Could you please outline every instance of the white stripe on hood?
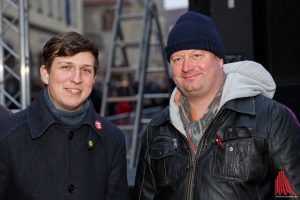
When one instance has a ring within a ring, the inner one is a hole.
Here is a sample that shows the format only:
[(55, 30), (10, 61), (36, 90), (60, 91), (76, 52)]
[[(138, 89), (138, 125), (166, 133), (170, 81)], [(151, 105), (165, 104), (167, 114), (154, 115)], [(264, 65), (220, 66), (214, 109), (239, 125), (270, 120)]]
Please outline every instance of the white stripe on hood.
[[(219, 109), (227, 102), (233, 99), (255, 96), (261, 94), (267, 97), (272, 98), (275, 92), (276, 86), (274, 81), (272, 77), (268, 71), (260, 64), (252, 61), (241, 61), (223, 65), (223, 72), (227, 75), (222, 94), (221, 100), (219, 105)], [(181, 121), (178, 106), (175, 104), (174, 99), (175, 95), (178, 90), (179, 89), (175, 88), (172, 93), (170, 100), (170, 116), (172, 123), (182, 134), (186, 135), (183, 125)]]

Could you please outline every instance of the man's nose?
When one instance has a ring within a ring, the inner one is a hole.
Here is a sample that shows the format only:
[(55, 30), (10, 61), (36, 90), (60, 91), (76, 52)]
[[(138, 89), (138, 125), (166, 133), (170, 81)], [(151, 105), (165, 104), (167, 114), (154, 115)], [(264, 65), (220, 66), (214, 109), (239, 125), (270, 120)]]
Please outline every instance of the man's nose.
[(81, 71), (79, 69), (75, 69), (73, 72), (72, 77), (72, 79), (71, 79), (73, 82), (79, 84), (77, 83), (81, 83), (82, 80), (81, 75)]
[(186, 56), (183, 61), (182, 71), (186, 72), (191, 70), (192, 69), (191, 62), (190, 58)]

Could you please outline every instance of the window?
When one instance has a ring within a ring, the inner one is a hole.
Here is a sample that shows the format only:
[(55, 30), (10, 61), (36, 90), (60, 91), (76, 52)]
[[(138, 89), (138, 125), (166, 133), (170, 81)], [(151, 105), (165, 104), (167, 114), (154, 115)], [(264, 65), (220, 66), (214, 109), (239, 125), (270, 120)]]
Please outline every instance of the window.
[(102, 30), (105, 31), (111, 31), (113, 26), (114, 16), (114, 11), (112, 9), (108, 9), (103, 13), (102, 20)]
[(34, 3), (36, 12), (41, 13), (42, 13), (43, 9), (42, 8), (42, 4), (41, 0), (35, 0), (35, 5)]
[(71, 8), (71, 1), (69, 0), (65, 0), (65, 5), (66, 5), (65, 9), (66, 17), (66, 23), (67, 25), (71, 25), (72, 23)]
[(46, 15), (51, 17), (52, 15), (53, 17), (53, 1), (51, 0), (47, 0), (46, 3)]

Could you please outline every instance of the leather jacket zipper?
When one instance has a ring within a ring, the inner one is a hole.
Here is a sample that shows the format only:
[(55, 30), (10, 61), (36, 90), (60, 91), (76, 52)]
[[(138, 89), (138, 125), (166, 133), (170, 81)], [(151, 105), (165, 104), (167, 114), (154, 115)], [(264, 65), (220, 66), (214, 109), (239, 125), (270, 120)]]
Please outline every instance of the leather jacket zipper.
[[(189, 182), (188, 191), (187, 200), (192, 200), (194, 196), (195, 181), (195, 177), (196, 163), (198, 159), (203, 148), (203, 142), (207, 140), (207, 139), (215, 130), (217, 126), (212, 127), (217, 119), (220, 119), (224, 114), (223, 110), (220, 110), (210, 123), (204, 133), (202, 138), (201, 139), (197, 149), (196, 155), (194, 156), (192, 156), (192, 169), (191, 176)], [(214, 129), (211, 132), (210, 130), (209, 132), (210, 128)]]
[(189, 181), (188, 187), (187, 200), (191, 200), (193, 196), (194, 184), (193, 185), (195, 173), (195, 157), (193, 156), (191, 156), (191, 160), (192, 170), (191, 175)]
[[(190, 176), (188, 184), (187, 198), (185, 199), (190, 200), (190, 197), (192, 197), (193, 184), (195, 169), (195, 159), (189, 146), (189, 144), (187, 138), (180, 133), (180, 138), (181, 136), (187, 145), (188, 147), (188, 149), (190, 161), (192, 168), (191, 176)], [(176, 144), (176, 149), (177, 147), (177, 140), (175, 138), (174, 141), (174, 146), (175, 148), (175, 144)], [(176, 142), (176, 143), (175, 143), (175, 140)]]
[[(192, 174), (194, 174), (195, 164), (194, 165), (195, 161), (194, 156), (193, 157), (192, 152), (189, 146), (189, 145), (188, 141), (186, 137), (181, 134), (183, 133), (179, 133), (179, 137), (182, 137), (186, 144), (187, 144), (189, 155), (191, 165), (193, 169), (192, 168), (192, 172), (191, 177), (195, 175)], [(188, 189), (187, 196), (187, 200), (190, 200), (190, 197), (189, 197), (191, 193), (192, 189), (193, 181), (194, 178), (190, 178), (189, 180)], [(176, 139), (174, 137), (174, 148), (177, 149), (178, 144)]]
[(174, 138), (173, 140), (174, 144), (174, 149), (177, 149), (177, 139)]

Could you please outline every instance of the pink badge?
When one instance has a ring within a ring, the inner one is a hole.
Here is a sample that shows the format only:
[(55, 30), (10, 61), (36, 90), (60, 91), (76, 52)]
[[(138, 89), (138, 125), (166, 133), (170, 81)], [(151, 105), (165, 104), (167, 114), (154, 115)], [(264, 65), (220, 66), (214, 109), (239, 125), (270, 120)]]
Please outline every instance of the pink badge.
[(102, 129), (101, 122), (97, 120), (95, 122), (95, 126), (97, 130), (101, 130)]

